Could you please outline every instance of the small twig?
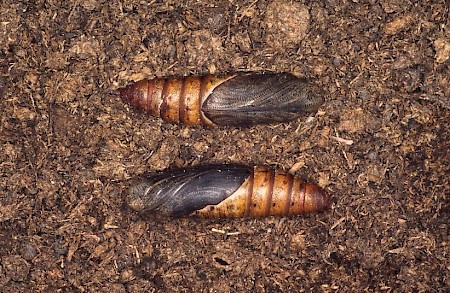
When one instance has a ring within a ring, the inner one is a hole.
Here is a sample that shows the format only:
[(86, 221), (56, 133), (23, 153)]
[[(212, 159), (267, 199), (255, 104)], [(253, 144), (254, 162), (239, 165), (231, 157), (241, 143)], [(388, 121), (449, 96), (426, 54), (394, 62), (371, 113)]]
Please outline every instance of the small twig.
[(225, 230), (212, 228), (211, 231), (217, 233), (224, 234), (226, 236), (233, 236), (241, 234), (242, 233), (238, 231), (234, 232), (226, 232)]

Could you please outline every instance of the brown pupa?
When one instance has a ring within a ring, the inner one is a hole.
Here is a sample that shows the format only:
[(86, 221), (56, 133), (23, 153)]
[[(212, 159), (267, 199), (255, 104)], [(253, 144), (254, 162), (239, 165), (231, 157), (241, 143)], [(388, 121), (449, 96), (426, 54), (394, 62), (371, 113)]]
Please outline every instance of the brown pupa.
[(277, 171), (264, 167), (251, 167), (236, 165), (211, 165), (165, 173), (140, 181), (129, 189), (127, 196), (128, 205), (134, 210), (147, 215), (178, 217), (191, 216), (202, 218), (233, 218), (279, 216), (293, 216), (322, 211), (330, 206), (330, 196), (320, 187), (293, 175), (282, 171)]
[(268, 124), (292, 121), (305, 114), (315, 113), (324, 100), (322, 91), (316, 86), (305, 80), (286, 73), (276, 74), (265, 74), (247, 73), (222, 76), (213, 75), (163, 78), (140, 81), (118, 90), (123, 100), (137, 109), (170, 123), (183, 123), (187, 125), (226, 126), (250, 126), (260, 124)]

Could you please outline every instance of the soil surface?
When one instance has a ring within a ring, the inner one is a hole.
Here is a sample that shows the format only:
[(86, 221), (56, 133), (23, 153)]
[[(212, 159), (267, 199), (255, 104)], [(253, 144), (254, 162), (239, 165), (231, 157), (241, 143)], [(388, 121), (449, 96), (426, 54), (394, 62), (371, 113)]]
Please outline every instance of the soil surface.
[[(449, 1), (351, 1), (347, 0), (309, 1), (177, 1), (20, 1), (2, 0), (0, 6), (0, 292), (146, 292), (365, 292), (448, 292), (450, 285), (450, 246), (449, 227), (450, 205), (450, 38)], [(273, 166), (312, 179), (333, 195), (333, 203), (329, 211), (304, 217), (226, 220), (164, 219), (149, 221), (129, 210), (124, 197), (132, 179), (145, 173), (209, 163), (236, 163)], [(112, 93), (115, 89), (144, 78), (214, 73), (219, 74), (241, 71), (290, 72), (324, 88), (326, 101), (313, 118), (304, 117), (290, 123), (248, 128), (206, 128), (175, 125), (138, 113)]]

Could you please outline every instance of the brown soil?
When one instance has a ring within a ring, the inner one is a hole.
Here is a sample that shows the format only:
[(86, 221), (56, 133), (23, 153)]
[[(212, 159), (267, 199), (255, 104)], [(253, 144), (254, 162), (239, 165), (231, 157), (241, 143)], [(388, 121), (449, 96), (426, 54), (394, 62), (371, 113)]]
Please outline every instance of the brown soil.
[[(0, 5), (0, 291), (5, 292), (79, 292), (201, 292), (254, 292), (343, 291), (416, 292), (447, 291), (450, 287), (449, 197), (450, 193), (450, 26), (448, 1), (287, 1), (196, 1), (125, 1), (121, 4), (108, 4), (115, 1), (3, 1)], [(276, 166), (313, 179), (335, 196), (331, 211), (307, 217), (201, 221), (190, 219), (147, 221), (128, 210), (123, 197), (130, 179), (144, 173), (171, 168), (221, 162)], [(170, 124), (134, 112), (110, 91), (145, 77), (234, 72), (238, 71), (289, 72), (309, 78), (327, 91), (326, 101), (312, 121), (302, 119), (287, 124), (249, 128), (207, 129)]]

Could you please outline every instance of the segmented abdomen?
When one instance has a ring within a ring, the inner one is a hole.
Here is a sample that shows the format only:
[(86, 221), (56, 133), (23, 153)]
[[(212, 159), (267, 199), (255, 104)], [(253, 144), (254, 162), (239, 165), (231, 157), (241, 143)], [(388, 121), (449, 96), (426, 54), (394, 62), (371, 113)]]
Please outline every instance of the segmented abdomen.
[(176, 217), (189, 215), (204, 218), (231, 218), (277, 216), (290, 216), (322, 211), (328, 207), (330, 202), (330, 197), (323, 189), (318, 186), (286, 172), (277, 171), (264, 167), (249, 168), (245, 166), (228, 165), (220, 166), (204, 166), (161, 175), (145, 180), (131, 187), (128, 196), (128, 204), (135, 210), (145, 213), (151, 213)]
[(238, 75), (218, 76), (209, 75), (203, 76), (192, 76), (181, 78), (170, 78), (143, 80), (119, 90), (123, 100), (132, 105), (136, 108), (171, 123), (176, 123), (180, 122), (188, 125), (225, 126), (247, 126), (259, 124), (266, 124), (290, 121), (308, 113), (314, 113), (323, 102), (323, 93), (315, 86), (303, 79), (298, 78), (290, 74), (236, 74)]

